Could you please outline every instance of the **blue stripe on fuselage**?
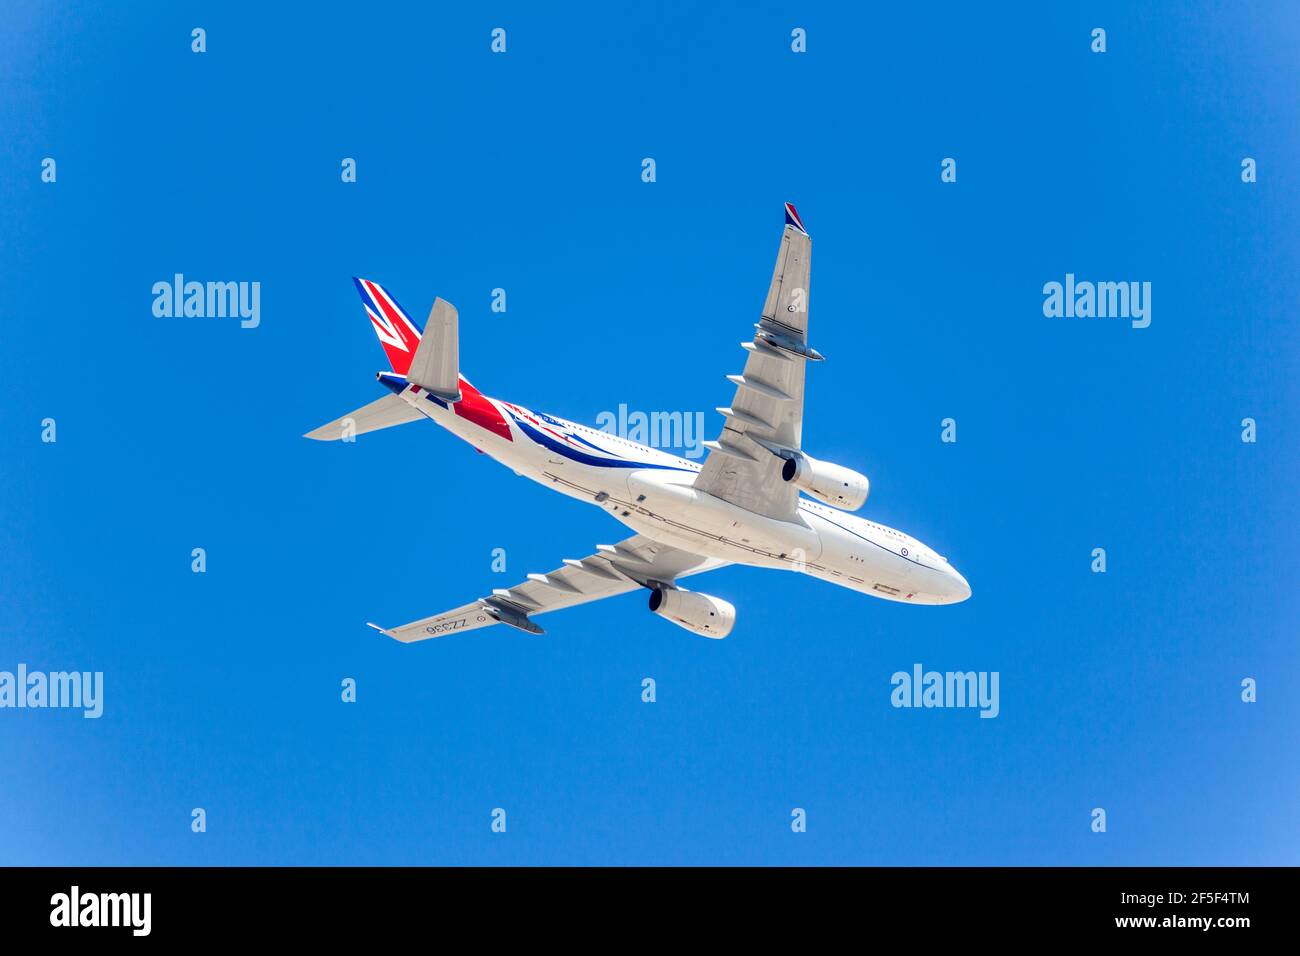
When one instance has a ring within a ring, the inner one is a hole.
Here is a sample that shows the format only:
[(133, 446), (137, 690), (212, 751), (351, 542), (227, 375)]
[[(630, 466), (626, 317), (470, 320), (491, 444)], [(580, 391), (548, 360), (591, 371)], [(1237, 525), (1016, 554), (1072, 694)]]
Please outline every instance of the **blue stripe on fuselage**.
[(546, 435), (530, 425), (512, 412), (511, 417), (524, 433), (535, 442), (576, 462), (595, 466), (617, 468), (640, 468), (684, 471), (689, 472), (690, 470), (673, 465), (639, 462), (620, 459), (610, 459), (598, 458), (572, 448)]
[[(395, 394), (403, 394), (410, 384), (406, 378), (392, 373), (378, 373), (377, 379)], [(448, 403), (430, 393), (425, 392), (424, 397), (445, 409), (449, 408)]]
[(582, 436), (577, 434), (570, 434), (569, 437), (573, 440), (581, 443), (597, 451), (606, 452), (606, 450), (586, 439)]

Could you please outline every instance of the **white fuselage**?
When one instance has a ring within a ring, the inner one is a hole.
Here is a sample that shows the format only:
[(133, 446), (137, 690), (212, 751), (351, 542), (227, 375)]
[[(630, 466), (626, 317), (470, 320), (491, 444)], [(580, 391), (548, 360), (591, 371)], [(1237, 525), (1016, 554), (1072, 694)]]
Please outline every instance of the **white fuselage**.
[[(753, 513), (692, 487), (702, 465), (599, 430), (476, 394), (477, 415), (466, 415), (410, 387), (401, 396), (433, 420), (516, 472), (569, 496), (599, 506), (638, 533), (668, 545), (730, 563), (797, 571), (873, 596), (913, 604), (949, 604), (965, 600), (971, 592), (964, 578), (941, 556), (911, 536), (851, 514), (801, 498), (795, 520), (780, 520)], [(493, 409), (501, 420), (483, 423)]]

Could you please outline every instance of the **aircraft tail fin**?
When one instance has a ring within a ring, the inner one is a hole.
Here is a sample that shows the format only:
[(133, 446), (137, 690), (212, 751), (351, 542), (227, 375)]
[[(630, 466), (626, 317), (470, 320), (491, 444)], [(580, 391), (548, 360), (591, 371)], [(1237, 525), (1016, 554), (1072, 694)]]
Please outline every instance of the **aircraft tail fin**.
[(451, 304), (437, 297), (423, 329), (383, 286), (373, 281), (354, 277), (354, 281), (376, 334), (385, 351), (393, 372), (448, 402), (460, 401), (460, 387), (458, 337), (458, 313)]
[(459, 402), (462, 396), (460, 386), (458, 336), (458, 312), (451, 304), (440, 298), (436, 298), (425, 325), (425, 330), (406, 375), (409, 382), (418, 386), (449, 403)]

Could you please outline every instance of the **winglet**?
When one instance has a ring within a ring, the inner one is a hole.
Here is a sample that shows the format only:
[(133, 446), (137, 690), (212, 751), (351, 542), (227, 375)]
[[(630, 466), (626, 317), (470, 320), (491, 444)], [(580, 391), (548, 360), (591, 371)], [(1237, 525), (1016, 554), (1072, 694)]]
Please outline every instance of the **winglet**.
[(396, 638), (396, 636), (390, 631), (372, 622), (366, 622), (367, 626), (376, 630), (383, 634), (392, 638)]
[(805, 235), (808, 235), (800, 217), (792, 203), (788, 202), (784, 204), (785, 212), (785, 224), (793, 227)]

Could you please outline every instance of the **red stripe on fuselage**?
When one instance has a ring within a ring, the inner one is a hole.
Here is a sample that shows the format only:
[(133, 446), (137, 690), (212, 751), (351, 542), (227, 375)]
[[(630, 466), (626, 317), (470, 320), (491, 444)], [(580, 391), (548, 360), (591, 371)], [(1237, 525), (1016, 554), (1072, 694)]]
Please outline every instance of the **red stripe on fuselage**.
[(462, 397), (453, 407), (457, 415), (510, 441), (513, 440), (509, 426), (494, 405), (462, 377), (459, 380)]

